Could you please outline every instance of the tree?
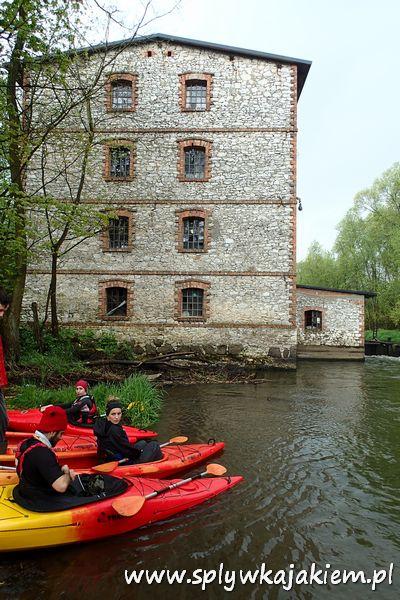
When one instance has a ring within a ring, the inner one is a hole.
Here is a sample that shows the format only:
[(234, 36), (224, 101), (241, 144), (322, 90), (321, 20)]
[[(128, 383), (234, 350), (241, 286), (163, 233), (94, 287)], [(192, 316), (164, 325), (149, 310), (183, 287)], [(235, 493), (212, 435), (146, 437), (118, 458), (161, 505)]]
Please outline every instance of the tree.
[[(89, 75), (82, 79), (81, 74), (90, 61), (90, 45), (83, 22), (88, 13), (92, 23), (95, 10), (103, 17), (103, 25), (106, 36), (111, 23), (120, 25), (115, 11), (95, 0), (7, 0), (0, 8), (0, 116), (3, 128), (0, 137), (0, 242), (3, 253), (0, 263), (3, 282), (12, 293), (12, 303), (4, 324), (5, 343), (13, 360), (19, 355), (19, 326), (28, 260), (31, 255), (44, 247), (51, 251), (52, 275), (49, 292), (53, 331), (58, 332), (56, 297), (56, 276), (58, 259), (83, 238), (95, 234), (102, 217), (81, 206), (82, 194), (89, 155), (96, 142), (94, 133), (96, 125), (91, 115), (90, 104), (100, 91), (102, 75), (119, 53), (115, 50), (110, 58), (104, 51)], [(80, 119), (83, 127), (73, 147), (65, 152), (57, 134), (60, 126), (71, 117)], [(128, 44), (139, 29), (158, 16), (145, 19), (152, 0), (148, 0), (142, 7), (138, 22), (132, 27), (123, 27), (130, 32)], [(58, 197), (53, 184), (63, 178), (70, 192), (64, 203)], [(48, 158), (59, 153), (58, 172), (50, 168)], [(32, 184), (32, 172), (40, 173), (40, 185)], [(43, 218), (44, 227), (38, 226)]]
[(306, 258), (298, 264), (297, 279), (300, 284), (334, 288), (338, 287), (340, 280), (337, 270), (337, 265), (334, 253), (324, 250), (318, 242), (314, 241), (310, 247)]
[(368, 302), (366, 306), (366, 324), (375, 331), (380, 327), (391, 327), (400, 324), (400, 304), (398, 299), (400, 295), (400, 163), (396, 163), (375, 181), (371, 187), (356, 194), (353, 205), (338, 226), (338, 233), (334, 246), (333, 252), (324, 251), (316, 242), (311, 247), (306, 259), (299, 264), (299, 281), (313, 285), (320, 285), (345, 289), (365, 290), (377, 292), (377, 299), (373, 302)]

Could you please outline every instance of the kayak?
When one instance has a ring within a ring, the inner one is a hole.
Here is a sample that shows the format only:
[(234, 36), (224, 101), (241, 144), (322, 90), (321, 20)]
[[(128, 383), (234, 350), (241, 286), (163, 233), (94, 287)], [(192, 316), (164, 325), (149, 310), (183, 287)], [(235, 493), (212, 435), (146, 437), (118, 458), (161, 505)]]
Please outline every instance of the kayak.
[[(0, 487), (0, 551), (4, 552), (56, 546), (99, 539), (127, 532), (169, 517), (177, 513), (191, 508), (219, 494), (228, 490), (242, 481), (242, 476), (234, 477), (215, 477), (191, 481), (175, 489), (169, 490), (153, 498), (146, 500), (140, 510), (132, 516), (122, 516), (113, 506), (115, 498), (108, 498), (94, 503), (60, 511), (42, 513), (30, 511), (18, 505), (12, 498), (13, 486), (8, 485)], [(167, 484), (164, 480), (127, 477), (128, 487), (118, 498), (130, 499), (134, 500), (161, 489)]]
[[(212, 457), (222, 452), (225, 446), (224, 442), (215, 442), (212, 444), (197, 444), (169, 445), (162, 448), (163, 458), (157, 461), (147, 463), (132, 465), (120, 465), (108, 474), (119, 477), (135, 476), (146, 477), (155, 477), (162, 479), (170, 477), (193, 468)], [(1, 471), (1, 464), (0, 467), (0, 485), (14, 484), (18, 483), (18, 477), (16, 473), (8, 471)], [(93, 461), (91, 466), (98, 465), (98, 459), (96, 455), (95, 459), (91, 457), (87, 460)], [(89, 472), (98, 472), (87, 469), (77, 469), (78, 473)]]
[[(17, 409), (7, 410), (9, 421), (9, 430), (20, 432), (27, 432), (32, 433), (37, 429), (42, 415), (42, 412), (38, 409), (16, 410)], [(123, 426), (123, 427), (132, 442), (132, 438), (136, 438), (136, 440), (153, 438), (157, 436), (156, 432), (150, 430), (140, 429), (129, 426)], [(66, 434), (71, 435), (85, 435), (94, 436), (92, 425), (73, 425), (69, 423), (66, 430)]]
[[(97, 445), (94, 436), (74, 436), (64, 435), (54, 449), (59, 461), (62, 465), (67, 463), (72, 469), (89, 468), (98, 462)], [(7, 437), (8, 441), (12, 440), (8, 445), (7, 450), (7, 454), (0, 454), (0, 465), (15, 466), (15, 453), (21, 441), (30, 435), (24, 437), (20, 439)]]

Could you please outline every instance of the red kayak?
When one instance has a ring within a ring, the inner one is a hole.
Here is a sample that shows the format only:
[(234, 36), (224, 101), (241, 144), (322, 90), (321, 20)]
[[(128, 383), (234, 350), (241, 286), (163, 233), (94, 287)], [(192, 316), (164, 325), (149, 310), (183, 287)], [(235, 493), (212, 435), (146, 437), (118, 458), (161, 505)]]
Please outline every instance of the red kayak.
[[(38, 409), (17, 410), (8, 410), (9, 426), (9, 430), (20, 432), (26, 432), (33, 433), (38, 427), (42, 414), (42, 412)], [(131, 442), (136, 438), (136, 440), (153, 438), (157, 436), (157, 433), (153, 431), (141, 429), (129, 426), (123, 426)], [(71, 435), (78, 435), (93, 436), (93, 429), (91, 425), (76, 425), (68, 424), (66, 431), (66, 434)]]
[[(86, 472), (105, 472), (113, 476), (120, 477), (133, 476), (165, 478), (170, 477), (193, 468), (222, 452), (225, 446), (224, 442), (216, 442), (212, 444), (197, 444), (169, 445), (162, 448), (163, 458), (157, 461), (134, 465), (122, 465), (118, 466), (112, 470), (104, 469), (104, 465), (98, 465), (98, 456), (86, 456), (87, 468), (76, 468), (79, 473)], [(13, 484), (18, 483), (18, 477), (15, 472), (5, 471), (1, 471), (1, 464), (0, 467), (0, 485)], [(70, 461), (64, 461), (64, 455), (60, 453), (57, 457), (74, 469)], [(99, 467), (93, 471), (90, 471), (90, 467), (97, 466)], [(10, 467), (13, 463), (8, 463)], [(112, 466), (112, 462), (107, 464)]]
[[(59, 461), (62, 465), (67, 464), (73, 469), (86, 468), (98, 463), (97, 446), (94, 436), (89, 435), (85, 436), (80, 435), (76, 436), (64, 435), (57, 445), (54, 449)], [(7, 432), (8, 443), (7, 454), (0, 454), (0, 465), (15, 466), (15, 453), (21, 441), (30, 436), (28, 433)]]
[[(116, 498), (109, 498), (90, 504), (55, 512), (33, 512), (21, 507), (12, 498), (13, 486), (0, 487), (0, 551), (10, 551), (49, 547), (104, 538), (133, 530), (167, 518), (179, 512), (188, 510), (231, 488), (243, 480), (241, 476), (234, 477), (211, 477), (185, 482), (162, 481), (157, 479), (127, 478), (128, 488)], [(144, 497), (164, 489), (160, 495), (146, 499)], [(166, 485), (176, 483), (180, 486), (172, 489), (165, 490)], [(121, 510), (121, 499), (127, 510)]]

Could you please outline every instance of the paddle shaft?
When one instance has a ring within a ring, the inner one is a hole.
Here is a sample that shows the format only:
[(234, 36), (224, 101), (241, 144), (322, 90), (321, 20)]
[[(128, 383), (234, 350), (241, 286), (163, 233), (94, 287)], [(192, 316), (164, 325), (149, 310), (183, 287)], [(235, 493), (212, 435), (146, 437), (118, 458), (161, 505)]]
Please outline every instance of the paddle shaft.
[(167, 491), (183, 486), (183, 485), (192, 481), (203, 477), (209, 473), (206, 471), (201, 473), (167, 486), (149, 494), (145, 496), (144, 497), (145, 500), (153, 498)]
[(16, 471), (16, 467), (12, 467), (0, 465), (0, 471), (2, 470), (13, 471), (15, 472)]

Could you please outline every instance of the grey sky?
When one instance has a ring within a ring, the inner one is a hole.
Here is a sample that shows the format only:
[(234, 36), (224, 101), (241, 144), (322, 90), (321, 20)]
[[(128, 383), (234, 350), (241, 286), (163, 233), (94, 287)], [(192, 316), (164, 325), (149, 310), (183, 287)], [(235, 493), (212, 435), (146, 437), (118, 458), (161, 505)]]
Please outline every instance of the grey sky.
[[(399, 159), (400, 121), (399, 114), (400, 2), (396, 0), (334, 0), (182, 0), (181, 4), (173, 13), (153, 22), (142, 33), (163, 33), (312, 60), (312, 66), (299, 102), (298, 175), (298, 195), (302, 199), (303, 211), (298, 214), (298, 260), (304, 258), (311, 242), (316, 239), (327, 249), (331, 248), (336, 236), (336, 226), (351, 205), (355, 193), (371, 184), (375, 178)], [(158, 11), (171, 6), (171, 0), (157, 0)], [(119, 0), (117, 7), (123, 9), (132, 5), (133, 0)]]

